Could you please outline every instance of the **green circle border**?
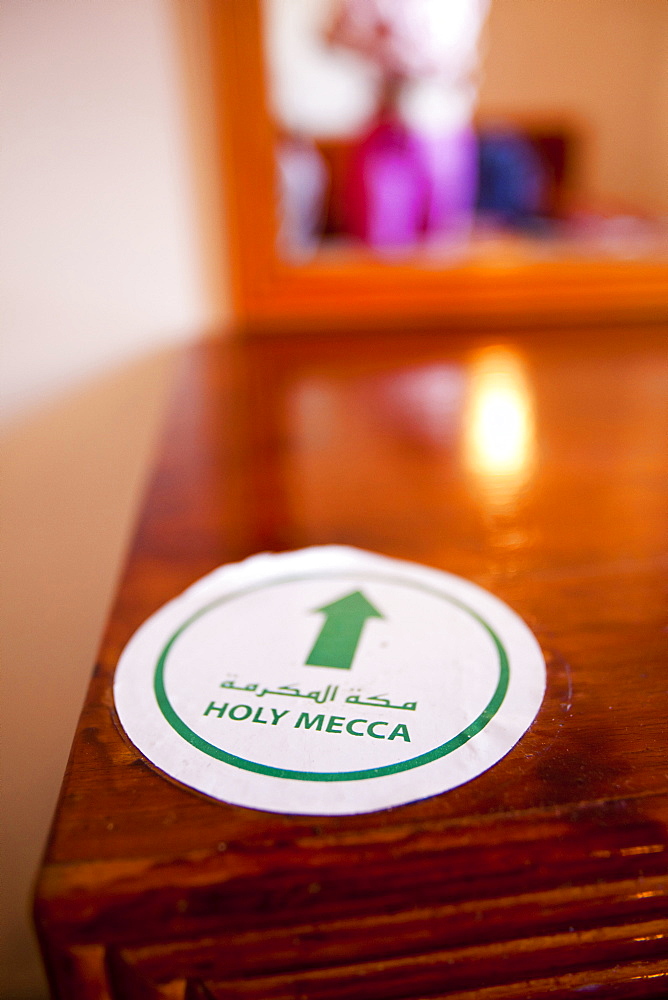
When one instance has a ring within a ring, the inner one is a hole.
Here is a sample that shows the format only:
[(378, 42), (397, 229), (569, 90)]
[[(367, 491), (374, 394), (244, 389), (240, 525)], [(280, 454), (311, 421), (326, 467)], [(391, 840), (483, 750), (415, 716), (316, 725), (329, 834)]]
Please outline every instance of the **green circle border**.
[[(448, 755), (466, 743), (484, 729), (501, 707), (508, 689), (510, 674), (508, 655), (496, 632), (479, 614), (457, 599), (437, 589), (410, 579), (363, 571), (348, 570), (329, 573), (307, 574), (279, 578), (236, 591), (209, 603), (187, 619), (168, 640), (158, 659), (154, 676), (154, 691), (159, 708), (169, 725), (187, 742), (209, 756), (238, 768), (272, 777), (295, 780), (328, 782), (362, 780), (390, 775), (419, 767)], [(165, 689), (164, 674), (167, 657), (178, 638), (199, 618), (225, 603), (265, 588), (312, 579), (332, 579), (349, 576), (408, 586), (445, 600), (467, 613), (484, 628), (493, 641), (499, 657), (499, 679), (491, 699), (481, 714), (461, 732), (433, 750), (399, 763), (355, 771), (335, 772), (314, 772), (283, 769), (250, 761), (232, 754), (209, 743), (188, 727), (171, 705)]]

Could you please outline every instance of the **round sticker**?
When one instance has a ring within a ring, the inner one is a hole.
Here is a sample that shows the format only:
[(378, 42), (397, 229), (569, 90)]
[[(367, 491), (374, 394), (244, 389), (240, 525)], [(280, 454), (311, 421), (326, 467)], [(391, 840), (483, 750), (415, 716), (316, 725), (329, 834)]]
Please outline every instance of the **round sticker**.
[(277, 812), (318, 815), (356, 814), (394, 806), (442, 793), (472, 779), (499, 761), (517, 742), (535, 718), (545, 691), (545, 665), (538, 643), (522, 620), (496, 597), (464, 579), (432, 569), (349, 548), (331, 546), (253, 558), (215, 571), (157, 612), (135, 634), (121, 656), (113, 685), (118, 718), (132, 741), (151, 762), (174, 779), (225, 802)]

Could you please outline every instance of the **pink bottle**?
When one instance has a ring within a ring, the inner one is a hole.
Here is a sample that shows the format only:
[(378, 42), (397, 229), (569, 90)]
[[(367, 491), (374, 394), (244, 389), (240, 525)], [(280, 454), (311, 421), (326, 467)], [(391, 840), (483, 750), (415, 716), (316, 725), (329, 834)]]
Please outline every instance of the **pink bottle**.
[(455, 132), (434, 133), (420, 132), (384, 113), (361, 139), (352, 153), (345, 191), (345, 210), (348, 232), (376, 249), (409, 248), (424, 239), (454, 238), (468, 230), (472, 216), (477, 186), (477, 147), (473, 130), (468, 127)]

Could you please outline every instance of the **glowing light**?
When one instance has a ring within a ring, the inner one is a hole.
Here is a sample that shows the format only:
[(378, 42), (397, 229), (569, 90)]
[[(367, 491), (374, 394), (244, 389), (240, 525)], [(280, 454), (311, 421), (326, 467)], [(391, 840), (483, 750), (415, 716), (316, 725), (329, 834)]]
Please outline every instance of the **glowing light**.
[(473, 362), (465, 431), (466, 460), (469, 467), (484, 484), (497, 492), (504, 501), (523, 486), (531, 470), (534, 454), (534, 424), (533, 405), (526, 375), (520, 359), (517, 355), (507, 350), (493, 349), (484, 352)]

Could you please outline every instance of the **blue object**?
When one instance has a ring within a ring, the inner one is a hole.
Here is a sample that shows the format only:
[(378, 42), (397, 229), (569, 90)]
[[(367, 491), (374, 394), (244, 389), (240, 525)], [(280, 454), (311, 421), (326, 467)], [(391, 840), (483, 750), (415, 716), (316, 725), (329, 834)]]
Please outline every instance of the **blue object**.
[(530, 140), (518, 132), (503, 130), (504, 131), (482, 133), (479, 137), (479, 181), (477, 211), (491, 215), (503, 223), (519, 227), (530, 227), (544, 217), (548, 180), (545, 165)]

